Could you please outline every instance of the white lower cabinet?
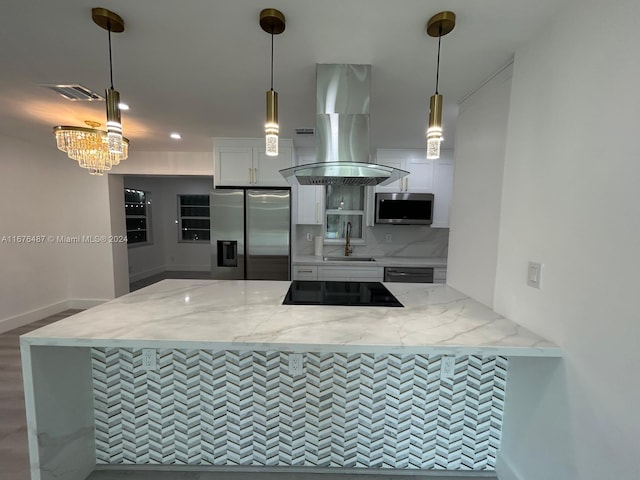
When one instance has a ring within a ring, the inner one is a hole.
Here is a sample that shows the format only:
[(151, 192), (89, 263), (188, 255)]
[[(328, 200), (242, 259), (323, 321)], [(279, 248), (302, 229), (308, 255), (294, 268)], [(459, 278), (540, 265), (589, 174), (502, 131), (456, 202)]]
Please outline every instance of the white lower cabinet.
[(293, 280), (309, 280), (332, 281), (369, 281), (373, 282), (382, 281), (383, 278), (384, 268), (375, 266), (347, 266), (300, 264), (293, 266)]
[(318, 267), (315, 265), (294, 265), (293, 270), (293, 280), (318, 280)]
[(440, 284), (445, 284), (446, 282), (446, 267), (434, 267), (433, 283)]
[[(328, 265), (306, 264), (299, 264), (292, 267), (293, 276), (293, 280), (345, 281), (376, 282), (380, 282), (384, 281), (384, 266), (364, 265), (360, 264), (354, 265)], [(446, 267), (434, 267), (433, 283), (442, 284), (446, 284)]]

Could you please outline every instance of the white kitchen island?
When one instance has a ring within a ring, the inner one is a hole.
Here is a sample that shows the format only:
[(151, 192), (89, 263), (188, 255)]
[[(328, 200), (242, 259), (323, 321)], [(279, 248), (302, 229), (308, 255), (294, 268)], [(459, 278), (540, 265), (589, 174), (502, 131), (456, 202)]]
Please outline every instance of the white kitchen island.
[[(500, 444), (509, 358), (522, 357), (534, 362), (561, 355), (558, 347), (445, 285), (385, 283), (405, 308), (282, 305), (290, 282), (254, 281), (165, 280), (25, 335), (21, 340), (32, 479), (84, 480), (95, 468), (129, 468), (135, 464), (203, 471), (229, 467), (374, 469), (382, 472), (397, 469), (419, 472), (426, 470), (492, 470)], [(454, 357), (453, 378), (441, 378), (442, 357)], [(295, 374), (295, 362), (302, 358), (302, 374)]]

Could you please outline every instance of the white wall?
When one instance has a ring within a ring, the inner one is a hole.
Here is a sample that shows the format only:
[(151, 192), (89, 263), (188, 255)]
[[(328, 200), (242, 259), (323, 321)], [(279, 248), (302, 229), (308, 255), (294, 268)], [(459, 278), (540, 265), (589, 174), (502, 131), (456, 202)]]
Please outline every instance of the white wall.
[(489, 306), (493, 305), (498, 245), (500, 210), (510, 94), (512, 70), (511, 65), (502, 70), (476, 92), (461, 103), (456, 131), (455, 170), (449, 242), (449, 257), (447, 273), (447, 283)]
[[(497, 311), (561, 345), (566, 358), (520, 391), (517, 403), (508, 399), (502, 455), (521, 479), (572, 480), (640, 478), (640, 416), (637, 409), (640, 404), (640, 322), (637, 305), (640, 264), (640, 145), (638, 138), (640, 127), (640, 62), (638, 58), (640, 3), (636, 0), (605, 2), (586, 0), (560, 16), (516, 53), (509, 118), (494, 306)], [(525, 278), (529, 259), (544, 263), (541, 290), (526, 287)]]
[(213, 144), (210, 152), (139, 152), (132, 146), (129, 158), (112, 169), (111, 173), (115, 174), (132, 175), (200, 175), (213, 176), (214, 172), (213, 155)]
[[(124, 187), (123, 177), (118, 175), (109, 175), (108, 180), (111, 226), (111, 235), (118, 238), (122, 238), (126, 237), (126, 223), (125, 218), (124, 195), (122, 194)], [(114, 293), (116, 297), (123, 295), (129, 292), (128, 256), (128, 245), (124, 242), (113, 242), (111, 246), (114, 272)]]
[[(124, 234), (123, 199), (120, 193), (122, 179), (117, 176), (93, 177), (55, 148), (55, 144), (45, 148), (6, 136), (0, 136), (0, 161), (3, 165), (0, 180), (0, 237), (15, 235), (91, 236)], [(128, 291), (126, 247), (122, 244), (98, 243), (80, 243), (66, 244), (49, 241), (42, 244), (0, 244), (0, 332), (73, 307), (84, 308), (109, 299)], [(114, 169), (111, 173), (182, 175), (213, 175), (212, 152), (133, 152), (126, 161)], [(176, 261), (190, 263), (188, 255), (183, 258), (177, 252)]]
[(55, 149), (53, 142), (50, 148), (43, 148), (10, 137), (0, 136), (0, 160), (2, 167), (0, 178), (0, 236), (27, 235), (45, 235), (45, 243), (13, 244), (5, 240), (0, 246), (0, 332), (60, 311), (74, 305), (80, 306), (106, 300), (114, 297), (114, 282), (112, 262), (112, 246), (107, 243), (66, 244), (57, 241), (57, 236), (110, 235), (109, 201), (107, 177), (93, 177)]
[[(73, 165), (60, 179), (61, 198), (65, 203), (60, 211), (52, 205), (47, 205), (46, 212), (57, 219), (59, 225), (64, 224), (68, 234), (74, 236), (81, 235), (100, 236), (108, 238), (111, 234), (111, 213), (109, 195), (108, 175), (98, 177), (89, 175), (86, 170)], [(66, 249), (68, 253), (66, 274), (71, 298), (82, 300), (91, 300), (99, 303), (115, 297), (115, 289), (112, 244), (106, 241), (98, 243), (84, 243), (67, 245)], [(57, 160), (73, 162), (65, 158)]]
[(125, 187), (142, 190), (150, 193), (151, 203), (152, 244), (148, 245), (133, 246), (129, 248), (129, 272), (131, 279), (135, 280), (168, 270), (181, 271), (210, 271), (211, 245), (207, 243), (178, 242), (178, 220), (177, 197), (181, 194), (208, 194), (213, 188), (213, 177), (139, 176), (125, 176), (124, 181)]

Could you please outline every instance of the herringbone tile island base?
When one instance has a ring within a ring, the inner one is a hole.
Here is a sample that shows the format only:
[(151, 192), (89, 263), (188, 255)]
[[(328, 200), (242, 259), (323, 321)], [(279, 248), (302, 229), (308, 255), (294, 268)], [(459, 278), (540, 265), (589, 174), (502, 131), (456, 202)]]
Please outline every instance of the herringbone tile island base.
[(370, 468), (416, 470), (493, 470), (500, 441), (506, 379), (507, 358), (503, 357), (457, 356), (454, 379), (440, 379), (440, 355), (309, 353), (304, 354), (304, 375), (293, 377), (288, 373), (288, 352), (215, 351), (203, 350), (159, 350), (156, 370), (144, 370), (141, 349), (93, 348), (92, 353), (95, 404), (97, 464), (138, 465), (158, 465)]
[[(0, 373), (0, 419), (0, 478), (14, 480), (30, 480), (27, 453), (26, 424), (23, 399), (18, 336), (78, 312), (70, 310), (47, 318), (24, 327), (0, 334), (0, 355), (2, 359), (2, 367)], [(497, 479), (491, 472), (432, 472), (405, 471), (409, 475), (399, 475), (381, 472), (350, 474), (335, 469), (329, 473), (324, 469), (319, 473), (306, 473), (299, 470), (286, 471), (287, 467), (282, 467), (283, 471), (276, 473), (255, 470), (262, 467), (240, 467), (245, 471), (233, 472), (183, 472), (175, 470), (179, 466), (174, 466), (172, 471), (140, 470), (144, 466), (131, 470), (107, 471), (97, 470), (89, 476), (89, 480), (401, 480), (411, 478), (430, 480), (460, 480), (472, 478)], [(121, 376), (114, 376), (118, 383), (122, 381)], [(114, 389), (115, 385), (111, 384), (110, 389)], [(124, 464), (118, 468), (127, 468)], [(103, 468), (113, 468), (108, 465)]]

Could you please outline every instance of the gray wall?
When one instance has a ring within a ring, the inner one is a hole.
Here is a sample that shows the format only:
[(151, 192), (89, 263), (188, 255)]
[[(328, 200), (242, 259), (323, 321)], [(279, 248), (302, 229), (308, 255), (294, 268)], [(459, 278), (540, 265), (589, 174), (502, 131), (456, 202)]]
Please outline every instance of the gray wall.
[(151, 207), (152, 243), (149, 245), (129, 246), (129, 274), (131, 279), (135, 280), (164, 271), (208, 271), (210, 267), (210, 260), (211, 248), (209, 243), (179, 242), (177, 197), (181, 194), (209, 194), (213, 186), (213, 177), (140, 176), (124, 176), (124, 187), (142, 190), (150, 193)]

